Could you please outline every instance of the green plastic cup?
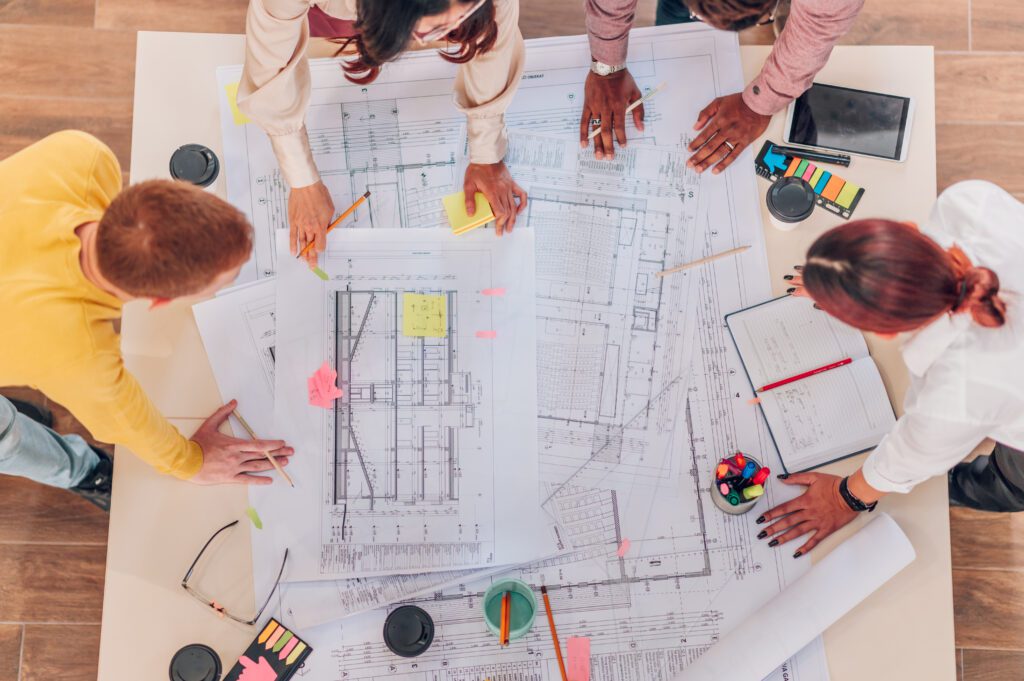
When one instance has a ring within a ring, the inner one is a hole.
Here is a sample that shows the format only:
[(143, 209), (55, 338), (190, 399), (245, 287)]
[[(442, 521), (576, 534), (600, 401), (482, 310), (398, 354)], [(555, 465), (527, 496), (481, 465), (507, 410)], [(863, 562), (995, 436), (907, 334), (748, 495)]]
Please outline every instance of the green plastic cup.
[(502, 597), (506, 591), (511, 593), (510, 604), (510, 624), (509, 641), (514, 640), (526, 635), (531, 629), (535, 620), (537, 608), (537, 602), (534, 592), (528, 584), (518, 579), (503, 579), (494, 583), (485, 593), (483, 599), (483, 610), (485, 622), (489, 630), (496, 636), (500, 635)]

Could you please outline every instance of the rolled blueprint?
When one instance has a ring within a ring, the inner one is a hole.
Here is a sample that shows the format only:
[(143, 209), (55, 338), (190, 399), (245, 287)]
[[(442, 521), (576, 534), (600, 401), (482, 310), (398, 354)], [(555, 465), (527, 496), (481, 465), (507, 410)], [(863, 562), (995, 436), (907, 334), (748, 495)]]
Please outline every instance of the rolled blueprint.
[(834, 550), (764, 606), (723, 637), (700, 658), (675, 677), (674, 681), (719, 681), (727, 679), (750, 681), (763, 679), (914, 560), (916, 555), (912, 545), (898, 525), (889, 515), (882, 513)]

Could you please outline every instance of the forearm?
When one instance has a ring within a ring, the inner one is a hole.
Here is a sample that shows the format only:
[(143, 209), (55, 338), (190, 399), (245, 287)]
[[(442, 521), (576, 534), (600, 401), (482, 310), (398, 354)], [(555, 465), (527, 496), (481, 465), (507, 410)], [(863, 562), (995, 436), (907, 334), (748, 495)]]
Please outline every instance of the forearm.
[(604, 63), (612, 65), (621, 65), (625, 63), (628, 49), (628, 36), (634, 22), (637, 0), (586, 0), (585, 5), (587, 28), (592, 57)]
[(876, 489), (869, 484), (866, 480), (863, 473), (863, 468), (859, 468), (856, 472), (848, 478), (847, 485), (850, 492), (856, 497), (866, 504), (871, 504), (876, 502), (888, 493)]

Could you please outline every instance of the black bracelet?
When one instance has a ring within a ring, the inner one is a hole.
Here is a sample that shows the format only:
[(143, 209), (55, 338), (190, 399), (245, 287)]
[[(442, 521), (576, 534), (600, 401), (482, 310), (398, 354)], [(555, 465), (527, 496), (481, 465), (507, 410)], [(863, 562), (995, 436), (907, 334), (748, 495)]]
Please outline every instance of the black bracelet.
[(839, 489), (842, 498), (851, 509), (856, 512), (872, 511), (877, 507), (878, 501), (867, 504), (855, 496), (848, 488), (848, 477), (844, 477), (840, 482)]

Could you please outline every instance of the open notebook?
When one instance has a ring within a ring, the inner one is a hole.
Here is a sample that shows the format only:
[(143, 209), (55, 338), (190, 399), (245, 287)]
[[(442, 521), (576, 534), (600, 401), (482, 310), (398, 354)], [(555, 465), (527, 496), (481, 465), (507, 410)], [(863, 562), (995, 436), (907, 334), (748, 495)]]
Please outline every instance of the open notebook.
[(785, 296), (727, 315), (726, 322), (754, 391), (764, 386), (850, 358), (850, 363), (758, 394), (762, 411), (786, 472), (804, 471), (873, 448), (894, 425), (895, 417), (880, 375), (861, 333), (813, 307), (813, 302), (806, 298)]

